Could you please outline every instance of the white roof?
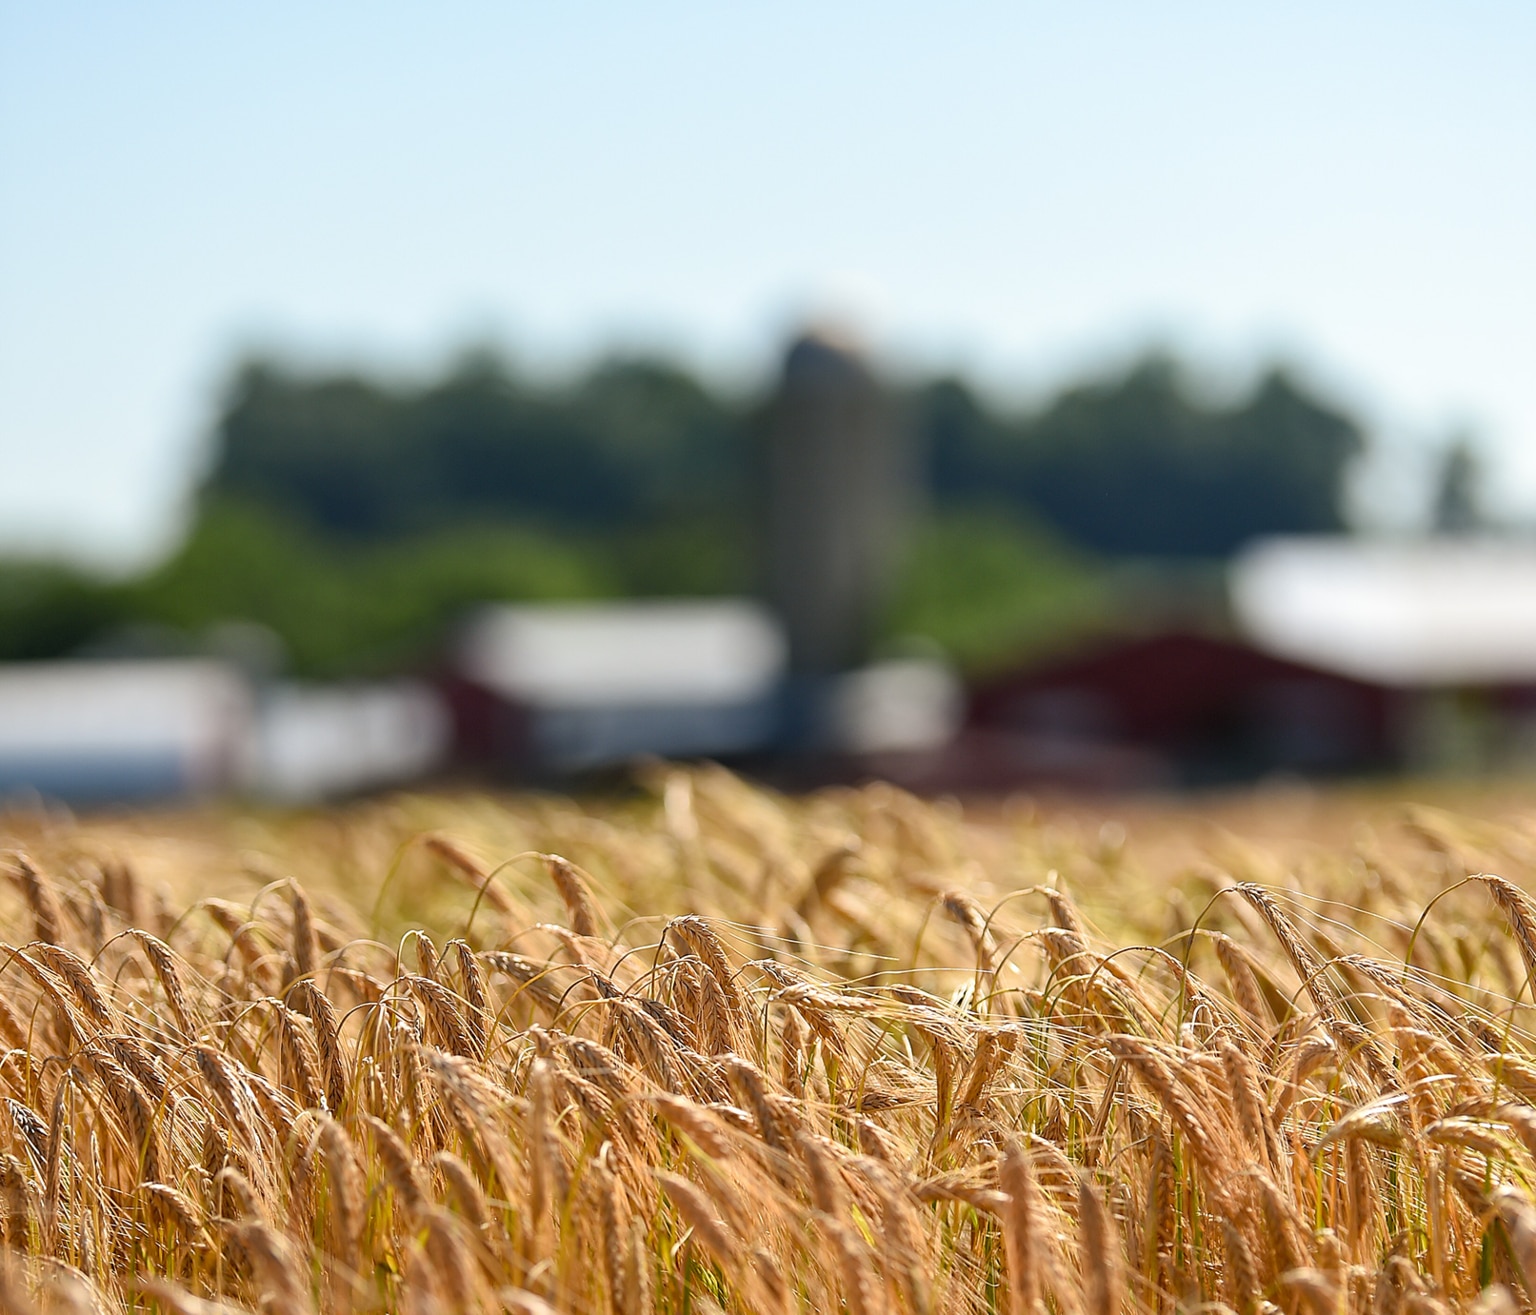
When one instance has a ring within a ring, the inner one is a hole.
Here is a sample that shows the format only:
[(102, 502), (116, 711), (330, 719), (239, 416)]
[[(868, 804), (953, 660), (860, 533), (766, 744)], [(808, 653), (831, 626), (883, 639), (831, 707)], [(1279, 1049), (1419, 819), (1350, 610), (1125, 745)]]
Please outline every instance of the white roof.
[(567, 707), (674, 704), (731, 704), (762, 697), (770, 691), (784, 670), (786, 651), (783, 636), (771, 614), (759, 604), (742, 598), (498, 606), (485, 609), (466, 629), (458, 655), (462, 673), (508, 698), (538, 706)]
[(252, 707), (246, 683), (235, 670), (213, 660), (74, 660), (0, 665), (0, 754), (8, 756), (35, 754), (124, 754), (160, 752), (195, 756), (220, 752), (246, 731)]
[(338, 793), (390, 785), (418, 778), (440, 766), (448, 750), (449, 728), (445, 708), (432, 688), (408, 680), (388, 683), (331, 685), (280, 684), (266, 691), (255, 730), (251, 768), (255, 786), (272, 797), (297, 801), (316, 799)]
[(1515, 539), (1449, 538), (1379, 540), (1319, 536), (1273, 539), (1259, 543), (1236, 559), (1229, 574), (1231, 599), (1238, 622), (1254, 642), (1274, 654), (1365, 679), (1400, 686), (1445, 686), (1536, 682), (1536, 542)]
[(24, 789), (80, 800), (149, 797), (224, 788), (235, 782), (252, 724), (253, 706), (249, 686), (237, 669), (209, 660), (80, 660), (0, 666), (0, 793)]

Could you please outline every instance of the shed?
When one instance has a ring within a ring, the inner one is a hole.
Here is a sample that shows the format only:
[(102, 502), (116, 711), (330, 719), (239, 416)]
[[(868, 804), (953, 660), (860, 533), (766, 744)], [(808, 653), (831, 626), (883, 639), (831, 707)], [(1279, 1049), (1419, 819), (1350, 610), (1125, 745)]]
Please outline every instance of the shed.
[(781, 629), (766, 608), (746, 598), (493, 606), (483, 609), (465, 627), (453, 649), (445, 688), (461, 758), (535, 771), (567, 772), (617, 762), (638, 754), (732, 756), (768, 746), (777, 730), (777, 696), (787, 660)]
[(152, 799), (224, 791), (239, 782), (255, 711), (249, 687), (238, 672), (222, 663), (200, 659), (170, 660), (82, 660), (14, 664), (0, 668), (0, 795), (35, 793), (76, 803)]

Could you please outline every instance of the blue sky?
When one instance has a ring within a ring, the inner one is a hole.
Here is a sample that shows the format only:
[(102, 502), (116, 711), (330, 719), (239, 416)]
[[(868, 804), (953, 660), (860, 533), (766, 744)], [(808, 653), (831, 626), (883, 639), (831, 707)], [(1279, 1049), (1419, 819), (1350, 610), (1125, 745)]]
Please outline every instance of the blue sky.
[(660, 345), (738, 382), (761, 376), (786, 328), (806, 313), (842, 313), (893, 363), (960, 366), (1021, 395), (1165, 337), (1230, 379), (1273, 355), (1295, 361), (1370, 421), (1395, 455), (1368, 472), (1367, 502), (1390, 511), (1410, 486), (1416, 456), (1463, 424), (1487, 442), (1500, 507), (1536, 517), (1536, 5), (1522, 4), (804, 4), (172, 4), (0, 3), (0, 548), (56, 549), (111, 562), (139, 561), (171, 541), (223, 373), (250, 346), (421, 372), (472, 340), (498, 339), (538, 366), (558, 369), (613, 346)]

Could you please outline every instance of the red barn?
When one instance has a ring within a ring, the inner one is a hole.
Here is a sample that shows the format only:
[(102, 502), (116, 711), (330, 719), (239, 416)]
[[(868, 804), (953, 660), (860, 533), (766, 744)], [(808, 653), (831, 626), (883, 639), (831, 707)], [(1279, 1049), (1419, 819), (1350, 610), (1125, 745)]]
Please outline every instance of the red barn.
[(985, 680), (972, 690), (963, 741), (979, 786), (991, 775), (1001, 784), (1010, 776), (1095, 786), (1203, 784), (1246, 779), (1277, 771), (1329, 774), (1383, 769), (1398, 763), (1403, 696), (1388, 687), (1265, 654), (1242, 641), (1185, 633), (1116, 640), (1089, 652)]

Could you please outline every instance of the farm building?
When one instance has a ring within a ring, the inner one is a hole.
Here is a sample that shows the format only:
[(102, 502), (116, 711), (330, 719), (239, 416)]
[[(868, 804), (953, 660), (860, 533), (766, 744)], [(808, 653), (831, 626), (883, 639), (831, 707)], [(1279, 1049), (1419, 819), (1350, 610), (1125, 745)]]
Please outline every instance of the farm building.
[(235, 669), (207, 660), (82, 660), (17, 664), (0, 668), (0, 797), (27, 793), (79, 802), (138, 800), (222, 792), (240, 782), (255, 715), (253, 693)]
[(241, 792), (284, 801), (304, 801), (417, 779), (441, 765), (447, 746), (447, 722), (439, 698), (430, 686), (413, 682), (320, 686), (254, 682), (234, 663), (201, 659), (98, 659), (14, 664), (0, 667), (0, 801), (31, 797), (84, 805), (183, 799)]
[(498, 606), (485, 608), (467, 624), (453, 648), (443, 687), (453, 724), (457, 756), (466, 763), (542, 773), (560, 773), (612, 763), (640, 753), (679, 756), (727, 756), (761, 750), (774, 737), (777, 693), (787, 660), (781, 631), (767, 610), (748, 600), (716, 600)]
[(978, 786), (1030, 779), (1097, 786), (1198, 784), (1249, 779), (1277, 771), (1315, 775), (1408, 770), (1441, 772), (1528, 767), (1536, 758), (1536, 549), (1522, 541), (1461, 539), (1385, 541), (1313, 537), (1264, 541), (1235, 559), (1228, 574), (1234, 631), (1226, 634), (1168, 633), (1115, 638), (1052, 663), (1001, 673), (972, 689), (963, 740), (945, 759), (946, 770)]
[(450, 747), (450, 723), (443, 701), (431, 684), (410, 679), (385, 682), (352, 682), (331, 685), (280, 683), (263, 691), (248, 751), (246, 787), (265, 798), (290, 802), (308, 801), (418, 781), (442, 767)]
[(1186, 632), (1117, 639), (1063, 660), (998, 676), (973, 688), (960, 747), (969, 784), (980, 787), (1020, 780), (1102, 788), (1190, 785), (1246, 779), (1277, 771), (1324, 774), (1384, 769), (1396, 761), (1396, 726), (1405, 709), (1399, 694), (1380, 685), (1267, 654), (1242, 640)]
[[(451, 712), (459, 761), (516, 773), (554, 776), (625, 761), (637, 755), (761, 760), (783, 752), (837, 755), (921, 751), (948, 740), (959, 726), (964, 693), (948, 664), (925, 658), (894, 659), (822, 676), (793, 673), (783, 627), (765, 606), (745, 598), (487, 607), (463, 629), (441, 688)], [(808, 740), (803, 722), (815, 721)]]
[(1242, 631), (1265, 650), (1397, 688), (1437, 689), (1530, 687), (1536, 684), (1536, 544), (1518, 539), (1443, 538), (1394, 541), (1315, 536), (1271, 539), (1258, 544), (1235, 560), (1229, 573), (1233, 612)]

